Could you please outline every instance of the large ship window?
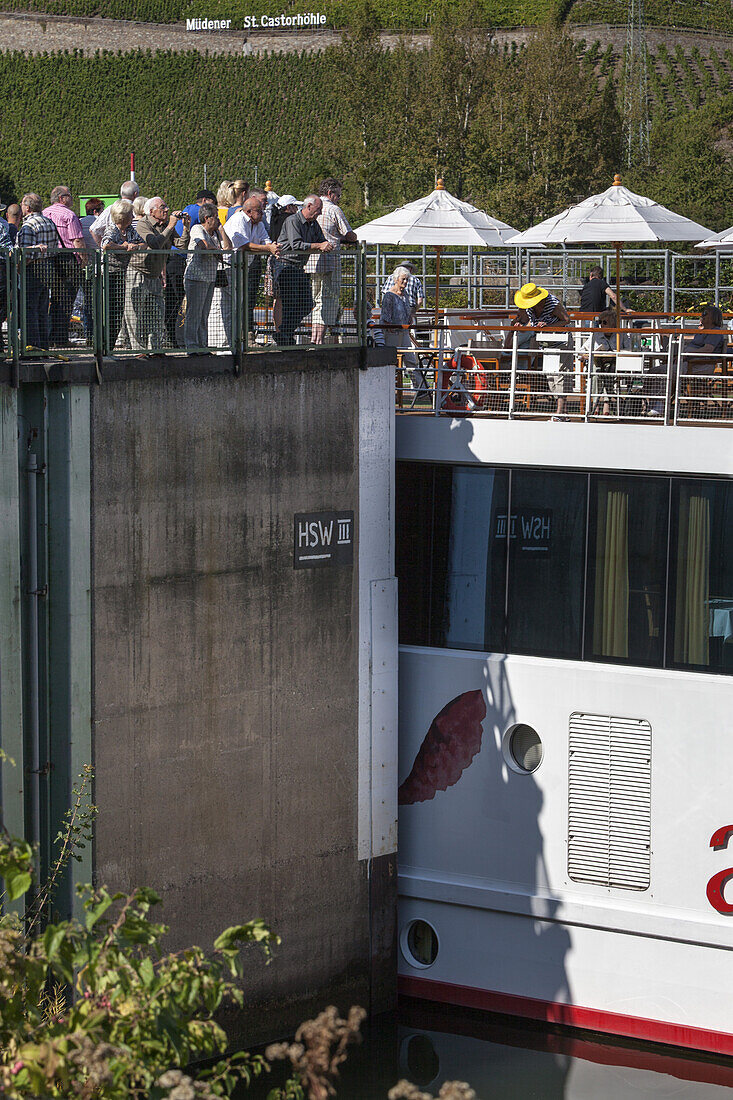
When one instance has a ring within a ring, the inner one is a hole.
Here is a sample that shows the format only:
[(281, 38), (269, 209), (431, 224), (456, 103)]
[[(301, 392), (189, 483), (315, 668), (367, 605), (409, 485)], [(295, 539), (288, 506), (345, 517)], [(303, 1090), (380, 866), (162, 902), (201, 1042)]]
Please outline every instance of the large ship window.
[(508, 652), (580, 659), (583, 609), (583, 581), (585, 558), (587, 475), (546, 471), (513, 471), (511, 479), (508, 590)]
[(672, 609), (668, 647), (668, 665), (733, 674), (733, 504), (733, 485), (722, 482), (674, 479), (672, 508), (671, 561), (669, 596)]
[(615, 660), (641, 665), (661, 666), (663, 659), (669, 478), (592, 477), (588, 563), (586, 659)]
[(405, 643), (474, 650), (503, 650), (506, 539), (505, 530), (508, 473), (487, 467), (429, 466), (411, 463), (398, 467), (397, 490), (399, 524), (397, 567), (400, 580), (400, 638)]
[(400, 598), (400, 642), (406, 644), (675, 668), (733, 674), (733, 483), (714, 480), (582, 473), (421, 463), (399, 463), (397, 475), (397, 564)]

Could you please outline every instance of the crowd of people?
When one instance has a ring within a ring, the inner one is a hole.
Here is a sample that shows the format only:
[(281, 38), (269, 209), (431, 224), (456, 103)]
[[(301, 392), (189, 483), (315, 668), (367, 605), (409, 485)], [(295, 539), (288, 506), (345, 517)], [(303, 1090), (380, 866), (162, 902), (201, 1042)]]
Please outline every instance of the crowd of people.
[[(292, 345), (301, 322), (310, 314), (312, 343), (337, 341), (342, 312), (342, 249), (358, 240), (340, 207), (342, 181), (330, 177), (302, 200), (249, 186), (246, 180), (223, 181), (216, 193), (203, 188), (189, 206), (171, 211), (162, 196), (142, 197), (134, 179), (123, 182), (118, 200), (107, 206), (98, 197), (87, 200), (83, 218), (75, 214), (71, 188), (55, 187), (45, 208), (39, 194), (27, 192), (19, 203), (0, 210), (0, 252), (21, 249), (24, 267), (26, 345), (40, 350), (68, 345), (71, 314), (76, 303), (89, 337), (94, 311), (92, 293), (96, 251), (105, 255), (106, 277), (105, 301), (107, 352), (121, 347), (144, 359), (183, 344), (190, 352), (205, 353), (210, 344), (208, 329), (215, 289), (220, 291), (218, 306), (226, 345), (232, 344), (233, 294), (245, 292), (234, 283), (232, 257), (238, 251), (246, 256), (247, 343), (256, 343), (255, 306), (262, 288), (272, 303), (275, 344)], [(0, 276), (0, 328), (7, 316), (7, 279)]]

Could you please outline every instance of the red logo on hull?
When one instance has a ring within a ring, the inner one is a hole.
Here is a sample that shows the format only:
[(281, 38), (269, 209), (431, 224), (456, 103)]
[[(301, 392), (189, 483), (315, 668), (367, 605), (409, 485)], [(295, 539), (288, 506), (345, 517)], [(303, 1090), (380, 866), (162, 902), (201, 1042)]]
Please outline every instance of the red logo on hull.
[[(733, 868), (726, 868), (715, 875), (708, 881), (706, 893), (708, 900), (712, 907), (721, 914), (728, 915), (733, 914), (733, 904), (725, 899), (724, 892), (726, 885), (733, 877)], [(710, 839), (710, 847), (716, 850), (723, 850), (727, 848), (729, 840), (733, 834), (733, 825), (726, 825), (715, 831)]]

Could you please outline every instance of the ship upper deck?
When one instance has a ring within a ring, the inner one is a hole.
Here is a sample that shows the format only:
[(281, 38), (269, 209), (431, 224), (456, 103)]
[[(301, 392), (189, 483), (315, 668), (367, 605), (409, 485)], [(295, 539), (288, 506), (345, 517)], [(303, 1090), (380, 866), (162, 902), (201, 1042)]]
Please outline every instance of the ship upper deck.
[(387, 342), (397, 345), (396, 411), (404, 415), (605, 423), (618, 422), (662, 425), (733, 426), (733, 350), (731, 329), (701, 329), (699, 315), (674, 316), (660, 313), (624, 314), (618, 326), (599, 328), (593, 315), (575, 312), (567, 326), (537, 327), (517, 324), (516, 311), (495, 309), (488, 311), (469, 311), (442, 318), (438, 326), (426, 318), (413, 329), (387, 335)]

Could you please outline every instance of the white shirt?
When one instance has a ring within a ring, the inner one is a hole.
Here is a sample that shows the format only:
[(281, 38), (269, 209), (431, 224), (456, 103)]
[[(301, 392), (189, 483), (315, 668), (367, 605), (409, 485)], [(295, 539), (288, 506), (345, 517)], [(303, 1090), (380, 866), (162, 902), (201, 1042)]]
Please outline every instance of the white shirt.
[[(211, 282), (215, 280), (219, 258), (219, 254), (211, 249), (213, 248), (220, 249), (220, 243), (218, 239), (207, 232), (200, 223), (191, 227), (188, 249), (188, 257), (185, 278), (189, 280)], [(208, 248), (197, 248), (197, 242), (202, 241), (211, 246)]]
[[(237, 249), (246, 244), (267, 244), (271, 242), (263, 222), (254, 223), (241, 208), (227, 222), (225, 228), (233, 249)], [(248, 267), (254, 257), (253, 253), (247, 252)]]
[(97, 218), (93, 220), (89, 226), (89, 231), (97, 234), (101, 237), (111, 220), (111, 210), (112, 204), (110, 203)]

